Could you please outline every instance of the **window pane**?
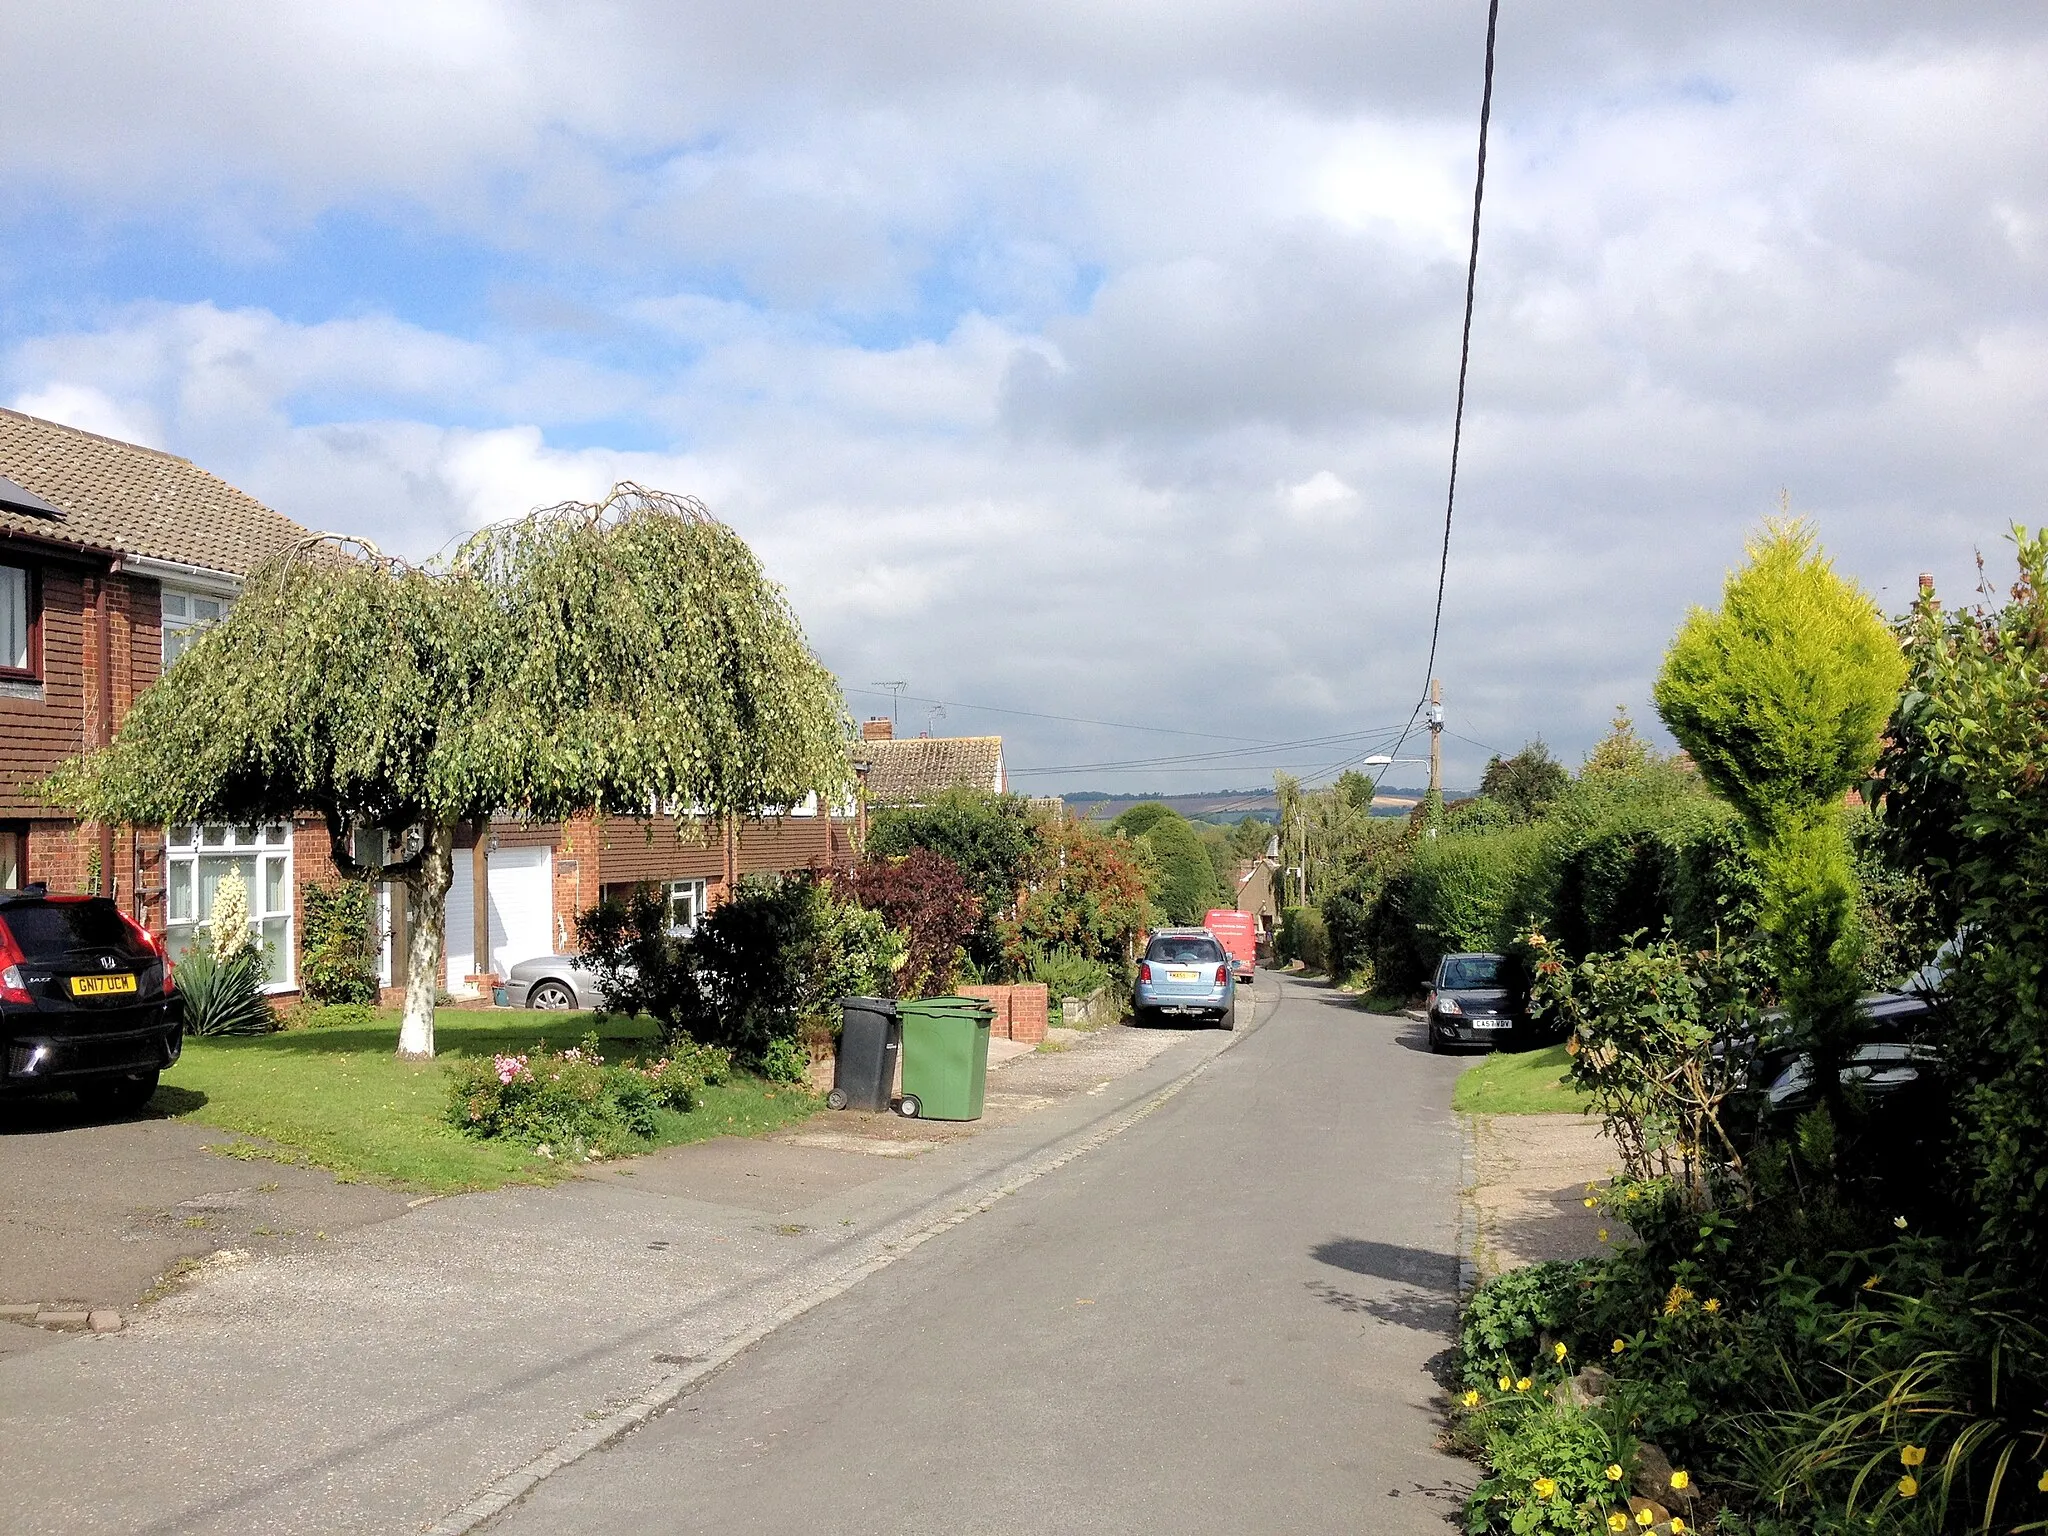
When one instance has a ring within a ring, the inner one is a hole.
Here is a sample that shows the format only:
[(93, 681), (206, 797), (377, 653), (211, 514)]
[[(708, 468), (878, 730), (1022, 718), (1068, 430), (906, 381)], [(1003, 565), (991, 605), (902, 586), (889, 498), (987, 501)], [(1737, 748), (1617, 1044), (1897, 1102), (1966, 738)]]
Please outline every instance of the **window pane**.
[(278, 846), (285, 844), (288, 837), (288, 827), (282, 823), (274, 823), (264, 828), (264, 840), (267, 845)]
[(166, 589), (162, 595), (162, 613), (166, 619), (185, 619), (189, 614), (186, 596)]
[(264, 860), (264, 886), (262, 912), (269, 914), (283, 914), (289, 911), (288, 889), (285, 875), (286, 861), (283, 857), (272, 857)]
[(204, 846), (211, 847), (218, 847), (226, 844), (228, 832), (226, 827), (218, 824), (208, 824), (201, 828), (201, 839)]
[(289, 980), (289, 962), (290, 926), (288, 918), (280, 916), (264, 920), (261, 925), (261, 941), (265, 948), (266, 979), (269, 983), (281, 985)]
[(208, 623), (218, 621), (221, 616), (222, 604), (216, 599), (194, 597), (190, 600), (193, 620)]
[(166, 946), (174, 965), (185, 956), (186, 952), (197, 943), (203, 942), (203, 936), (193, 924), (167, 924)]
[(180, 658), (186, 648), (188, 637), (182, 632), (167, 628), (163, 634), (163, 664), (166, 669)]
[(29, 663), (29, 587), (28, 572), (22, 568), (0, 565), (0, 667), (26, 669)]
[(233, 830), (234, 846), (243, 847), (248, 847), (256, 845), (258, 841), (258, 831), (254, 824), (236, 825)]
[(194, 826), (188, 825), (174, 825), (169, 829), (168, 840), (173, 847), (189, 847), (194, 843)]
[(249, 894), (252, 906), (257, 898), (257, 872), (254, 858), (228, 856), (206, 856), (199, 859), (199, 902), (198, 913), (200, 921), (210, 921), (220, 881), (231, 868), (239, 873)]
[(168, 919), (171, 925), (194, 922), (193, 901), (193, 866), (191, 861), (179, 859), (168, 862)]
[(0, 832), (0, 890), (16, 889), (20, 884), (21, 844), (20, 834), (10, 831)]

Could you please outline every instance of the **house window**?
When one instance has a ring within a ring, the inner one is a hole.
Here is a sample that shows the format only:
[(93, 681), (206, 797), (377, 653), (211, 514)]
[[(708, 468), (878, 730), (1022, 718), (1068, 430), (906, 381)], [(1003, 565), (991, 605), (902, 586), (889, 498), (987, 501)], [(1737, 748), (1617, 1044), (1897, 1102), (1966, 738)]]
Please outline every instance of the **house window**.
[(214, 903), (222, 880), (231, 870), (240, 875), (248, 893), (250, 930), (266, 954), (266, 981), (275, 988), (290, 987), (294, 973), (292, 848), (289, 825), (280, 823), (186, 825), (170, 827), (166, 855), (168, 946), (175, 957), (196, 941), (211, 938)]
[(0, 891), (18, 889), (22, 883), (26, 838), (20, 830), (0, 827)]
[(0, 565), (0, 676), (33, 680), (40, 672), (40, 628), (36, 603), (36, 583), (30, 570), (21, 566)]
[(201, 634), (224, 617), (232, 602), (229, 598), (165, 586), (161, 592), (163, 665), (167, 670)]
[(665, 901), (670, 932), (679, 935), (691, 932), (705, 911), (706, 882), (702, 880), (668, 881), (665, 887)]

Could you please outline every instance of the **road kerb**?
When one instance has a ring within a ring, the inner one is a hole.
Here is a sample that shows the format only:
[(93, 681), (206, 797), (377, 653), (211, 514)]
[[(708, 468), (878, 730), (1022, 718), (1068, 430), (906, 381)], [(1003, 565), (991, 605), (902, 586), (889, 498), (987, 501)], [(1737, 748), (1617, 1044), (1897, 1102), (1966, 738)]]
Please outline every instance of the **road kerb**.
[(544, 1479), (632, 1431), (711, 1377), (772, 1333), (911, 1253), (926, 1242), (992, 1208), (1003, 1199), (1115, 1138), (1177, 1096), (1224, 1054), (1249, 1038), (1263, 1021), (1263, 1010), (1256, 1010), (1251, 1025), (1228, 1036), (1214, 1054), (1195, 1064), (1142, 1102), (1103, 1125), (1079, 1132), (1016, 1164), (988, 1192), (928, 1219), (878, 1252), (809, 1291), (761, 1323), (712, 1348), (698, 1360), (668, 1374), (641, 1393), (493, 1483), (424, 1531), (424, 1536), (467, 1536), (517, 1503)]

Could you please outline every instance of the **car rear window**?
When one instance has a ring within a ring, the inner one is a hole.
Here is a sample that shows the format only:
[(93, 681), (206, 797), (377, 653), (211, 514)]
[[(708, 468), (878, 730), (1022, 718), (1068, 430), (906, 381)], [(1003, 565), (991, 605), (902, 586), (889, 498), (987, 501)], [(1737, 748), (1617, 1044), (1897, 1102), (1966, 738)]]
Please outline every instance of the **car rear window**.
[(128, 957), (146, 952), (111, 901), (89, 901), (12, 904), (0, 910), (0, 919), (28, 961), (51, 961), (83, 948), (102, 948)]
[(1503, 984), (1504, 958), (1497, 956), (1466, 956), (1445, 959), (1439, 987), (1452, 989), (1497, 987)]
[(1159, 937), (1153, 939), (1148, 946), (1145, 958), (1149, 961), (1182, 964), (1221, 963), (1226, 958), (1222, 947), (1211, 939), (1195, 937)]

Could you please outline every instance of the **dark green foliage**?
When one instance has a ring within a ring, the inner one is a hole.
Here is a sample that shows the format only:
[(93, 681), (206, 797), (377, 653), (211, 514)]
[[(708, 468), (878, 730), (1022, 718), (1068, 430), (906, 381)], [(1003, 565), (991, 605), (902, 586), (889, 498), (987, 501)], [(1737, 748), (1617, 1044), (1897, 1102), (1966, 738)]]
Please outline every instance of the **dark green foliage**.
[(865, 852), (876, 857), (899, 858), (919, 847), (943, 856), (957, 866), (980, 905), (980, 916), (964, 945), (976, 967), (988, 975), (1000, 972), (1004, 959), (998, 924), (1013, 913), (1020, 891), (1030, 882), (1041, 858), (1036, 816), (1024, 798), (955, 788), (920, 806), (881, 808), (873, 814)]
[(266, 966), (261, 950), (246, 946), (224, 960), (217, 957), (209, 945), (195, 943), (175, 964), (176, 991), (183, 999), (184, 1028), (194, 1036), (261, 1035), (277, 1029), (277, 1020), (262, 989)]
[(730, 1055), (718, 1049), (680, 1044), (648, 1064), (606, 1065), (593, 1033), (578, 1047), (551, 1053), (543, 1041), (524, 1054), (484, 1057), (461, 1062), (450, 1068), (447, 1120), (459, 1130), (481, 1139), (503, 1139), (548, 1149), (556, 1157), (608, 1156), (632, 1151), (657, 1132), (657, 1111), (688, 1112), (695, 1107), (703, 1088), (723, 1082), (730, 1071)]
[(328, 883), (309, 883), (300, 889), (304, 944), (300, 970), (301, 987), (307, 998), (316, 1003), (375, 1005), (379, 999), (378, 959), (372, 933), (375, 908), (374, 888), (367, 882), (346, 879)]
[(807, 875), (751, 877), (684, 937), (669, 933), (665, 905), (652, 889), (637, 890), (628, 901), (603, 903), (578, 920), (585, 959), (600, 977), (608, 1009), (624, 1013), (644, 1012), (658, 1021), (669, 1040), (685, 1039), (729, 1049), (756, 1067), (788, 1060), (788, 1047), (811, 1025), (832, 1025), (839, 997), (877, 994), (887, 987), (904, 950), (881, 917), (835, 897), (828, 885)]
[(1141, 802), (1126, 809), (1110, 823), (1110, 829), (1132, 838), (1141, 836), (1163, 821), (1181, 819), (1178, 812), (1161, 802)]
[(1514, 816), (1526, 820), (1540, 815), (1566, 792), (1572, 780), (1569, 771), (1552, 756), (1547, 746), (1539, 737), (1510, 758), (1492, 757), (1481, 779), (1480, 795), (1507, 808)]
[(1331, 962), (1328, 933), (1321, 914), (1315, 907), (1293, 906), (1283, 910), (1275, 944), (1278, 957), (1283, 963), (1299, 961), (1309, 968), (1328, 972)]
[[(1198, 923), (1207, 910), (1225, 904), (1208, 851), (1187, 820), (1167, 809), (1164, 815), (1155, 817), (1137, 839), (1150, 855), (1155, 877), (1151, 892), (1153, 906), (1162, 923), (1176, 926)], [(1140, 806), (1125, 814), (1129, 817), (1152, 807)]]

